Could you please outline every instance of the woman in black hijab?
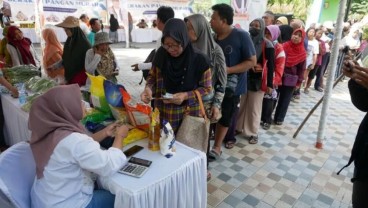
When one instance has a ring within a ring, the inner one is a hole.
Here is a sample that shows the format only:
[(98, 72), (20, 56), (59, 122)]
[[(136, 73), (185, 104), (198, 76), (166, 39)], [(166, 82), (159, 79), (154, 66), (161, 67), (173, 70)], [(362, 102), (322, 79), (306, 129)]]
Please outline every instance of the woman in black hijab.
[(185, 22), (183, 20), (174, 18), (167, 21), (163, 30), (162, 45), (157, 51), (152, 64), (152, 68), (147, 78), (146, 86), (141, 96), (142, 102), (149, 103), (153, 97), (157, 98), (161, 98), (168, 93), (173, 94), (171, 99), (156, 99), (155, 106), (160, 110), (160, 119), (169, 121), (175, 133), (182, 121), (186, 107), (189, 107), (189, 114), (193, 116), (199, 116), (199, 105), (197, 100), (193, 91), (198, 90), (202, 97), (210, 93), (212, 89), (212, 85), (210, 67), (208, 58), (204, 54), (193, 48), (189, 38)]
[(67, 84), (73, 84), (75, 83), (81, 86), (85, 85), (87, 77), (85, 70), (85, 58), (87, 50), (91, 48), (91, 46), (85, 35), (79, 26), (79, 20), (72, 16), (68, 16), (62, 23), (55, 25), (64, 29), (68, 37), (64, 45), (64, 49), (62, 57), (62, 64), (65, 70), (65, 80)]
[(109, 33), (110, 39), (113, 43), (117, 43), (118, 41), (118, 34), (117, 30), (119, 29), (119, 25), (118, 21), (114, 16), (112, 13), (110, 16), (110, 29)]

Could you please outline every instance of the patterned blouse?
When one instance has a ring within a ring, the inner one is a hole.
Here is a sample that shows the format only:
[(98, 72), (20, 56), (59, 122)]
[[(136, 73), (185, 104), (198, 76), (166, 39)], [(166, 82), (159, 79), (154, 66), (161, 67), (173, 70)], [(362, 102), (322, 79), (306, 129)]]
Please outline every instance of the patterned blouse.
[[(186, 107), (189, 107), (189, 115), (194, 116), (200, 116), (199, 104), (193, 91), (187, 92), (188, 96), (188, 100), (185, 100), (181, 105), (169, 104), (164, 104), (162, 100), (156, 99), (155, 102), (155, 107), (159, 108), (161, 123), (163, 119), (164, 120), (168, 121), (171, 125), (175, 133), (176, 133), (182, 121)], [(166, 92), (163, 81), (163, 78), (161, 74), (161, 70), (157, 67), (153, 67), (150, 71), (146, 81), (146, 87), (149, 87), (153, 93), (153, 97), (158, 98), (162, 97)], [(202, 97), (210, 93), (212, 89), (211, 71), (208, 68), (203, 74), (198, 84), (198, 88), (197, 89), (202, 96)]]

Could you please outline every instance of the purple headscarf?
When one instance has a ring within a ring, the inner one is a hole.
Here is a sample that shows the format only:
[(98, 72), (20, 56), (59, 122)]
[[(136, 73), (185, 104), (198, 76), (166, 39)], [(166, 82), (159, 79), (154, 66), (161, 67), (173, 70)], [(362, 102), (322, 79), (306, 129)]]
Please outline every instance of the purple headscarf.
[(273, 41), (277, 40), (280, 34), (280, 31), (279, 26), (274, 25), (270, 25), (266, 27), (269, 31), (271, 35), (272, 39), (272, 41)]

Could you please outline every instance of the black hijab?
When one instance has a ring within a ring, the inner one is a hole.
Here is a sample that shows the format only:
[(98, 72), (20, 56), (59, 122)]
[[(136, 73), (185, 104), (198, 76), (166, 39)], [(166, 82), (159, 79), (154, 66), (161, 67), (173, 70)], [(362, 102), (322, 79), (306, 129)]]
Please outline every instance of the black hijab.
[(115, 18), (113, 14), (111, 14), (110, 17), (110, 31), (112, 32), (116, 32), (118, 30), (119, 26), (118, 20)]
[(184, 20), (174, 18), (167, 21), (163, 30), (163, 35), (161, 41), (163, 43), (166, 37), (171, 37), (183, 48), (183, 52), (177, 57), (173, 57), (162, 47), (159, 48), (153, 61), (153, 66), (158, 67), (160, 70), (162, 75), (165, 88), (167, 93), (176, 93), (180, 92), (191, 91), (197, 88), (203, 72), (209, 69), (209, 60), (204, 54), (193, 48), (189, 38), (186, 25)]
[(280, 30), (281, 34), (280, 33), (282, 43), (284, 43), (290, 40), (293, 32), (293, 28), (291, 26), (287, 25), (281, 25), (279, 26)]
[(72, 36), (67, 38), (67, 39), (64, 45), (63, 55), (62, 55), (64, 70), (65, 68), (65, 77), (66, 81), (68, 81), (74, 77), (78, 72), (82, 71), (85, 67), (85, 58), (87, 50), (91, 48), (91, 46), (85, 35), (78, 25), (78, 27), (70, 28), (68, 28), (72, 31)]

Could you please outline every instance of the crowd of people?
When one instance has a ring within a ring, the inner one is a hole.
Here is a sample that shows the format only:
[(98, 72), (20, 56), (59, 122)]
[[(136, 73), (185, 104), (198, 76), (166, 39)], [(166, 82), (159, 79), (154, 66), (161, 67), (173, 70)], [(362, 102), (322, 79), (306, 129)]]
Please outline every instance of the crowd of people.
[[(208, 117), (211, 122), (209, 138), (202, 138), (207, 143), (212, 137), (215, 144), (207, 149), (208, 163), (221, 157), (223, 143), (225, 148), (232, 149), (236, 142), (235, 135), (248, 140), (250, 144), (258, 144), (260, 127), (267, 130), (273, 125), (283, 125), (291, 101), (302, 99), (301, 92), (307, 95), (314, 79), (314, 89), (323, 93), (323, 78), (329, 61), (331, 44), (334, 37), (333, 29), (313, 24), (307, 29), (301, 20), (296, 19), (290, 20), (283, 16), (276, 19), (272, 11), (266, 11), (262, 17), (257, 18), (250, 22), (249, 32), (233, 27), (234, 13), (232, 7), (226, 4), (215, 4), (213, 8), (210, 22), (202, 14), (194, 14), (182, 19), (174, 18), (174, 9), (164, 6), (158, 9), (155, 24), (162, 33), (155, 48), (144, 63), (137, 63), (132, 66), (134, 71), (141, 70), (146, 72), (146, 84), (140, 100), (157, 108), (160, 112), (160, 119), (168, 121), (176, 134), (185, 114), (200, 116), (200, 105), (194, 91), (198, 91), (205, 104)], [(68, 38), (63, 45), (57, 40), (55, 32), (50, 28), (44, 29), (42, 33), (45, 44), (42, 65), (48, 77), (55, 79), (62, 85), (54, 88), (37, 98), (31, 108), (29, 128), (33, 132), (30, 141), (37, 168), (37, 176), (32, 189), (33, 207), (106, 207), (113, 204), (114, 195), (103, 190), (93, 190), (95, 175), (107, 175), (117, 172), (127, 160), (121, 152), (122, 141), (127, 134), (127, 126), (112, 125), (90, 137), (79, 122), (84, 115), (79, 86), (90, 86), (86, 73), (103, 76), (107, 79), (116, 83), (119, 70), (117, 59), (109, 45), (117, 40), (117, 30), (120, 25), (112, 13), (110, 19), (110, 34), (102, 31), (100, 20), (83, 15), (79, 18), (70, 16), (55, 26), (63, 28)], [(7, 67), (30, 64), (40, 67), (41, 63), (30, 39), (26, 38), (18, 27), (9, 25), (4, 28), (4, 37), (0, 45), (0, 57)], [(342, 42), (355, 52), (360, 52), (360, 31), (353, 27), (349, 30), (344, 30), (346, 35)], [(117, 131), (113, 145), (109, 150), (101, 150), (97, 142)], [(0, 83), (7, 87), (16, 98), (18, 91), (5, 80), (0, 72)], [(168, 94), (172, 94), (172, 99), (161, 99)], [(212, 178), (209, 170), (206, 179)], [(138, 27), (145, 27), (141, 21)], [(58, 187), (63, 187), (62, 195)], [(38, 128), (39, 124), (46, 128)], [(94, 161), (101, 161), (98, 165)]]

